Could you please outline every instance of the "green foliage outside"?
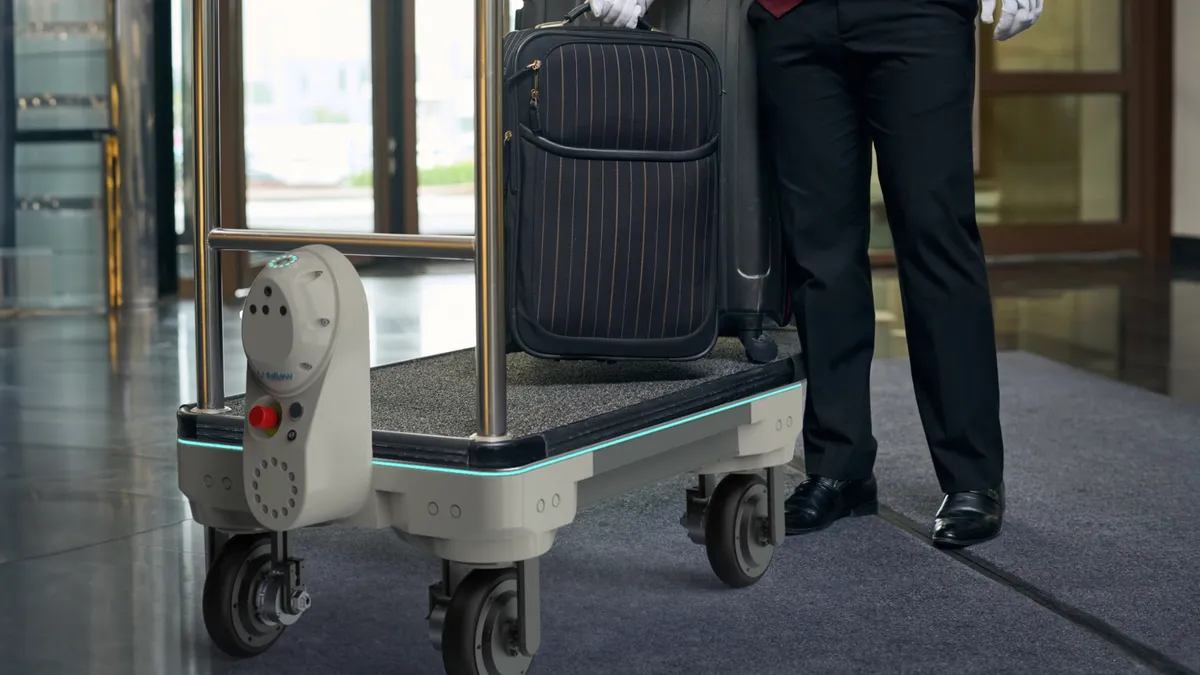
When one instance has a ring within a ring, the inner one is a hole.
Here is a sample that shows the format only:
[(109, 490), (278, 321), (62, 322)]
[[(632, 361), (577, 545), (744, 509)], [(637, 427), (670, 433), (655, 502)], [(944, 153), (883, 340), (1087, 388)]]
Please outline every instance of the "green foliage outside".
[[(474, 182), (474, 162), (463, 162), (455, 164), (431, 167), (419, 171), (418, 186), (443, 186), (468, 184)], [(373, 173), (370, 169), (350, 177), (348, 183), (351, 187), (369, 187), (373, 185)]]

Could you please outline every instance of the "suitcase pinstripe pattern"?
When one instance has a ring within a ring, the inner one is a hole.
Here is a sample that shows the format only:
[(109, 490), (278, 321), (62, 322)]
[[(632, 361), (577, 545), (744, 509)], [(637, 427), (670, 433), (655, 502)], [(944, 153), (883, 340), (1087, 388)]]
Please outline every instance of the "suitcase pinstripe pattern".
[(604, 359), (695, 359), (708, 353), (716, 339), (715, 246), (718, 177), (719, 73), (709, 52), (692, 42), (649, 31), (563, 27), (514, 32), (506, 40), (506, 222), (509, 248), (511, 334), (518, 348), (539, 357)]

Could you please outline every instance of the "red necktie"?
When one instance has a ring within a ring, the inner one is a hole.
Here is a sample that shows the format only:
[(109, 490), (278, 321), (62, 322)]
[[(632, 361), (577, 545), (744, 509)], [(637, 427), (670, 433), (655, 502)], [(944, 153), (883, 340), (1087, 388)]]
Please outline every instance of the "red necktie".
[(759, 4), (775, 17), (780, 18), (803, 2), (803, 0), (758, 0)]

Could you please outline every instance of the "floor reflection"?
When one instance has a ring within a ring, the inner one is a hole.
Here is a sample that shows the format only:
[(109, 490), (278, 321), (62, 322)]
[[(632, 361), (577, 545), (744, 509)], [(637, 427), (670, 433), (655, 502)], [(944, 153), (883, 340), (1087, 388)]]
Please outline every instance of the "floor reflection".
[[(165, 303), (156, 310), (119, 316), (36, 317), (0, 321), (0, 597), (10, 604), (0, 616), (0, 673), (207, 673), (214, 669), (199, 620), (198, 595), (203, 576), (202, 541), (175, 483), (175, 405), (195, 398), (193, 307), (187, 301)], [(996, 268), (992, 274), (1000, 348), (1028, 351), (1171, 396), (1200, 401), (1200, 285), (1128, 264)], [(371, 308), (373, 365), (467, 347), (474, 343), (474, 291), (471, 265), (445, 264), (418, 268), (372, 267), (363, 270)], [(877, 355), (882, 358), (905, 356), (904, 317), (895, 273), (883, 270), (876, 275)], [(224, 314), (224, 366), (227, 393), (243, 392), (245, 375), (237, 308), (230, 306)]]

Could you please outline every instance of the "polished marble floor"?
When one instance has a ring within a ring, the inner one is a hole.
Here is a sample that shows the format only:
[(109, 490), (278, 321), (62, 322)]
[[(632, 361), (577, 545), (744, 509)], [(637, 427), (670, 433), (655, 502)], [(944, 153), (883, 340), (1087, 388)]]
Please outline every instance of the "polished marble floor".
[[(173, 300), (152, 311), (115, 316), (34, 317), (0, 320), (0, 602), (0, 673), (178, 674), (211, 673), (216, 662), (201, 639), (199, 600), (192, 591), (203, 570), (203, 543), (175, 483), (174, 410), (178, 402), (195, 400), (192, 303)], [(1108, 263), (998, 268), (992, 272), (1000, 348), (1028, 351), (1171, 396), (1200, 402), (1200, 284), (1130, 264)], [(466, 347), (473, 343), (473, 284), (469, 266), (367, 268), (365, 279), (371, 299), (372, 361), (377, 364)], [(895, 276), (882, 270), (876, 276), (877, 353), (882, 359), (905, 353), (903, 316)], [(236, 308), (226, 310), (225, 371), (229, 393), (242, 392), (244, 377)]]

